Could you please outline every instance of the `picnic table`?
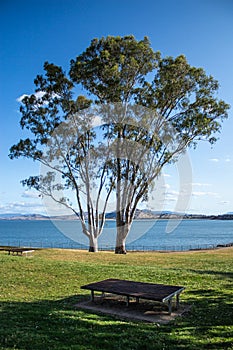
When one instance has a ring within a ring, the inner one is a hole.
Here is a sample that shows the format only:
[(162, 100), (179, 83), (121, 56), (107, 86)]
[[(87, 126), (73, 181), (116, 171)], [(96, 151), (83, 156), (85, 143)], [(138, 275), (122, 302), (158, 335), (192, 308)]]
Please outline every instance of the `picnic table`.
[(127, 305), (129, 307), (130, 297), (135, 298), (139, 304), (139, 299), (145, 299), (159, 302), (163, 303), (168, 302), (168, 311), (171, 315), (172, 307), (172, 299), (176, 296), (176, 308), (179, 308), (179, 298), (180, 294), (185, 288), (181, 286), (177, 286), (161, 284), (148, 283), (116, 279), (107, 279), (105, 280), (81, 286), (82, 289), (86, 289), (91, 291), (91, 300), (94, 301), (94, 291), (102, 292), (102, 296), (104, 297), (105, 293), (109, 293), (119, 295), (126, 296), (127, 300)]
[(9, 256), (10, 254), (14, 255), (18, 255), (21, 254), (19, 255), (25, 254), (27, 257), (29, 253), (31, 255), (34, 251), (34, 250), (30, 248), (16, 247), (4, 247), (6, 248), (1, 248), (1, 250), (7, 251)]

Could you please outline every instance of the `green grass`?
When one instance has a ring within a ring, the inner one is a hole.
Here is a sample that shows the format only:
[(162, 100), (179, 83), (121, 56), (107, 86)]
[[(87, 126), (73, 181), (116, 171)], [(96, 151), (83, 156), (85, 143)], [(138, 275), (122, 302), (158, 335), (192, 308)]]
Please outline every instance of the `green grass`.
[[(233, 349), (233, 310), (232, 306), (233, 294), (232, 282), (233, 278), (233, 248), (207, 251), (180, 253), (129, 253), (125, 255), (118, 255), (108, 252), (92, 253), (64, 250), (44, 250), (36, 251), (33, 257), (8, 256), (5, 252), (0, 252), (0, 275), (1, 279), (0, 296), (0, 349), (56, 350), (65, 349), (116, 350), (129, 349), (133, 350), (168, 349)], [(80, 289), (81, 285), (106, 278), (118, 278), (149, 282), (182, 285), (187, 287), (181, 296), (182, 302), (193, 305), (191, 311), (183, 317), (179, 318), (167, 325), (161, 325), (123, 320), (108, 316), (75, 309), (73, 305), (90, 293)]]

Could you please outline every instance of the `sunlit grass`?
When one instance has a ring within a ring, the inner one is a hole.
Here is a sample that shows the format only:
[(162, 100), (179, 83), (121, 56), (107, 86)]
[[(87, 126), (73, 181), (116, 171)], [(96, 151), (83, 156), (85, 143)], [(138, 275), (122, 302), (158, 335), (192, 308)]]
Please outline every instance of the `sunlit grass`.
[[(133, 252), (126, 255), (116, 255), (111, 252), (100, 252), (96, 254), (73, 250), (41, 250), (35, 251), (32, 257), (8, 256), (6, 252), (0, 252), (0, 274), (1, 278), (0, 299), (0, 349), (57, 349), (185, 349), (233, 349), (233, 313), (232, 309), (233, 295), (233, 248), (226, 248), (210, 251), (184, 252), (167, 253), (159, 252)], [(106, 278), (118, 278), (149, 282), (182, 285), (186, 287), (185, 291), (182, 295), (182, 301), (192, 306), (191, 312), (184, 316), (165, 326), (121, 320), (108, 316), (75, 310), (74, 304), (89, 295), (88, 291), (80, 290), (81, 285)]]

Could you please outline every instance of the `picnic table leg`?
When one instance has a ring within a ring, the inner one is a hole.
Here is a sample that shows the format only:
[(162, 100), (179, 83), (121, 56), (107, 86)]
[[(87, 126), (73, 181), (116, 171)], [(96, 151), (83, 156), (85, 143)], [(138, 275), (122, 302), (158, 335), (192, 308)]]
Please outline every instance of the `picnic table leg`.
[(127, 301), (126, 304), (128, 308), (130, 300), (129, 296), (128, 295), (127, 297)]
[(91, 300), (93, 303), (94, 299), (94, 290), (91, 290)]
[(179, 309), (180, 303), (180, 302), (179, 298), (180, 294), (177, 294), (176, 297), (176, 308)]
[(171, 314), (172, 310), (172, 300), (170, 299), (168, 299), (168, 308), (169, 316)]

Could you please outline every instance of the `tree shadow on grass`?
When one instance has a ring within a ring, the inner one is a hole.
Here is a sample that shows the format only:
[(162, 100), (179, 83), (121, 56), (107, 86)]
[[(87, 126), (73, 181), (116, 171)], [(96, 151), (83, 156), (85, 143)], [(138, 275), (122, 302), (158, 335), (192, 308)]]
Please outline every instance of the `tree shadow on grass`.
[(7, 349), (46, 350), (75, 349), (79, 350), (86, 349), (92, 350), (119, 349), (144, 350), (177, 349), (207, 349), (195, 344), (197, 340), (180, 336), (178, 330), (182, 331), (193, 328), (193, 336), (201, 337), (201, 333), (196, 333), (195, 326), (198, 322), (195, 318), (198, 315), (189, 315), (183, 320), (179, 320), (175, 323), (167, 326), (160, 327), (156, 324), (149, 324), (141, 322), (133, 322), (117, 319), (113, 317), (75, 309), (74, 305), (85, 298), (86, 300), (86, 295), (80, 295), (58, 300), (44, 300), (36, 302), (0, 302), (0, 349)]
[(233, 295), (224, 290), (220, 291), (215, 289), (213, 284), (213, 288), (209, 289), (189, 290), (189, 302), (192, 303), (192, 312), (187, 317), (183, 318), (183, 321), (178, 325), (177, 330), (179, 332), (186, 332), (203, 344), (198, 347), (201, 349), (233, 349), (233, 339), (232, 335), (233, 327), (233, 318), (232, 299)]
[(188, 271), (194, 273), (196, 273), (201, 275), (205, 275), (205, 274), (209, 275), (213, 275), (219, 278), (224, 279), (228, 279), (232, 281), (233, 279), (233, 272), (216, 271), (212, 270), (199, 270), (189, 269), (185, 271)]
[[(0, 302), (0, 349), (18, 349), (43, 350), (52, 349), (56, 350), (63, 349), (91, 349), (89, 350), (104, 349), (162, 349), (163, 337), (156, 331), (158, 327), (154, 325), (117, 320), (109, 316), (94, 314), (90, 312), (75, 309), (74, 305), (79, 301), (84, 299), (84, 296), (73, 296), (68, 298), (56, 301), (48, 300), (44, 300), (36, 302)], [(151, 336), (154, 340), (154, 347), (151, 346)], [(145, 342), (149, 344), (145, 348)]]
[(232, 302), (232, 295), (212, 289), (202, 289), (198, 290), (189, 290), (190, 300), (193, 304), (193, 309), (196, 313), (196, 320), (197, 325), (202, 326), (232, 326), (233, 315)]

